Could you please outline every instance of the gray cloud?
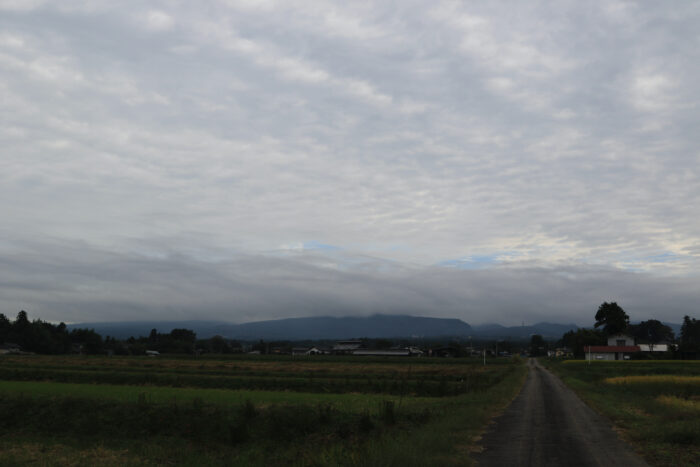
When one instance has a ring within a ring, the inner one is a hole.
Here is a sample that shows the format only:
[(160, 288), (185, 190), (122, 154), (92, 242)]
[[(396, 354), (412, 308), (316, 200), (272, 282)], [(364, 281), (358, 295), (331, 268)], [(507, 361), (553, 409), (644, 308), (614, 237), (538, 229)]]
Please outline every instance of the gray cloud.
[(473, 270), (438, 267), (411, 267), (370, 257), (332, 257), (306, 250), (274, 256), (242, 256), (224, 261), (204, 261), (182, 255), (173, 255), (160, 258), (112, 253), (91, 248), (78, 242), (51, 245), (25, 244), (33, 252), (2, 256), (0, 287), (5, 314), (12, 316), (20, 307), (46, 319), (78, 322), (99, 318), (104, 320), (149, 319), (220, 319), (236, 322), (299, 316), (386, 313), (407, 313), (426, 316), (457, 317), (471, 323), (500, 322), (513, 325), (545, 320), (590, 325), (598, 305), (604, 301), (618, 301), (635, 320), (654, 318), (677, 322), (686, 314), (693, 314), (700, 297), (694, 280), (661, 278), (609, 268), (577, 265), (497, 267)]
[[(646, 294), (638, 306), (688, 310), (690, 293), (685, 288), (700, 272), (700, 160), (697, 127), (700, 7), (690, 1), (670, 8), (655, 2), (559, 2), (555, 5), (514, 2), (425, 2), (375, 3), (243, 1), (178, 4), (167, 2), (33, 2), (0, 2), (0, 212), (2, 216), (0, 260), (25, 275), (11, 276), (1, 304), (10, 308), (35, 306), (94, 319), (126, 314), (178, 312), (185, 318), (200, 312), (192, 298), (207, 296), (206, 314), (236, 310), (244, 318), (341, 309), (359, 313), (414, 306), (428, 313), (458, 314), (468, 284), (480, 284), (473, 296), (494, 296), (493, 315), (506, 322), (554, 314), (556, 297), (580, 297), (582, 311), (608, 296), (636, 304), (634, 280), (670, 299), (663, 305)], [(257, 264), (298, 271), (299, 281), (265, 281)], [(478, 270), (459, 271), (439, 265), (486, 257)], [(340, 251), (298, 251), (303, 244), (329, 244)], [(577, 283), (592, 295), (578, 295), (566, 285)], [(370, 256), (382, 272), (360, 267)], [(223, 294), (232, 283), (240, 285), (240, 294)], [(88, 263), (78, 262), (83, 250), (92, 252)], [(387, 264), (404, 272), (383, 274)], [(121, 279), (139, 276), (138, 287)], [(311, 279), (333, 277), (342, 285)], [(242, 269), (256, 272), (244, 281)], [(487, 306), (477, 300), (469, 310)]]

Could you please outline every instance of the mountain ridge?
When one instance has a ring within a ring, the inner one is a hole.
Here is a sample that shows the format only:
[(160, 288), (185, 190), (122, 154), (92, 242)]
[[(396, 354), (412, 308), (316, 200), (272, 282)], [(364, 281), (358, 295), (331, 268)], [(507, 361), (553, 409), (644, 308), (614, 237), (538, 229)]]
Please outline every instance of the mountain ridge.
[(370, 316), (354, 317), (333, 317), (329, 316), (292, 318), (258, 321), (236, 324), (223, 321), (192, 320), (180, 321), (139, 321), (75, 323), (68, 325), (68, 329), (83, 328), (90, 328), (102, 335), (123, 339), (148, 335), (153, 328), (164, 334), (176, 328), (192, 329), (196, 333), (198, 338), (208, 338), (218, 334), (228, 339), (247, 340), (308, 340), (366, 338), (429, 338), (448, 337), (482, 339), (527, 340), (533, 334), (539, 334), (548, 339), (560, 338), (566, 331), (578, 329), (578, 325), (542, 322), (526, 326), (505, 326), (493, 323), (472, 326), (460, 319), (454, 318), (438, 318), (404, 315), (375, 314)]

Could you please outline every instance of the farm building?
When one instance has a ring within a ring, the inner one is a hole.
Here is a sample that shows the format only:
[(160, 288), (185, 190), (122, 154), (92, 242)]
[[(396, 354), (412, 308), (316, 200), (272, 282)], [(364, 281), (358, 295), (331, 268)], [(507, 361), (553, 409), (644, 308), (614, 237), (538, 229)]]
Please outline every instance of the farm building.
[(332, 349), (332, 353), (338, 355), (347, 354), (351, 354), (362, 347), (362, 341), (356, 340), (349, 340), (347, 341), (340, 341), (335, 344)]
[(615, 334), (610, 336), (609, 335), (607, 342), (607, 346), (634, 346), (635, 344), (634, 338), (628, 335), (622, 334)]
[(294, 347), (292, 350), (292, 355), (318, 355), (330, 353), (327, 349), (322, 348), (318, 347)]
[(625, 360), (630, 358), (632, 354), (640, 352), (639, 346), (633, 345), (614, 345), (612, 346), (585, 346), (584, 349), (587, 359), (592, 360)]
[(421, 350), (414, 347), (406, 347), (408, 348), (384, 349), (359, 349), (352, 351), (352, 355), (361, 356), (419, 356), (423, 354)]
[(10, 343), (3, 343), (5, 344), (0, 344), (0, 354), (20, 354), (21, 352), (21, 348), (18, 344)]
[(587, 359), (594, 360), (623, 360), (630, 359), (632, 354), (640, 352), (664, 352), (668, 351), (668, 344), (656, 344), (652, 345), (646, 344), (636, 344), (633, 337), (623, 334), (616, 334), (608, 337), (608, 341), (606, 346), (585, 346), (584, 349)]
[(667, 344), (638, 344), (638, 346), (642, 352), (667, 352), (669, 349), (669, 345)]

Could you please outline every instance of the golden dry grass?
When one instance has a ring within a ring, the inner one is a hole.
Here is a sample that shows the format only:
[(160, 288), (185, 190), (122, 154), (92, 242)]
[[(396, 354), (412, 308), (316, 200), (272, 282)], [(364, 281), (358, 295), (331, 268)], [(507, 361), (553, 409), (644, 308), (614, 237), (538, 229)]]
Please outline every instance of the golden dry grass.
[(118, 467), (126, 465), (151, 465), (151, 463), (138, 459), (134, 459), (126, 449), (110, 449), (100, 445), (81, 449), (60, 444), (44, 444), (33, 442), (20, 442), (10, 446), (4, 445), (0, 451), (0, 465), (24, 465), (51, 466), (86, 466), (99, 465), (107, 467)]
[(700, 414), (700, 399), (696, 398), (690, 398), (688, 399), (665, 395), (662, 395), (656, 398), (657, 401), (662, 404), (685, 412), (690, 412)]
[(608, 384), (656, 384), (660, 383), (673, 384), (695, 384), (700, 385), (700, 376), (663, 375), (636, 375), (632, 376), (622, 376), (607, 378), (603, 381)]
[[(591, 362), (585, 359), (581, 360), (574, 360), (572, 359), (563, 361), (562, 364), (576, 366), (583, 366), (591, 364), (602, 365), (608, 365), (612, 366), (619, 365), (623, 365), (627, 366), (634, 365), (649, 365), (653, 361), (648, 360), (594, 360)], [(654, 364), (665, 364), (700, 365), (700, 360), (653, 360)]]

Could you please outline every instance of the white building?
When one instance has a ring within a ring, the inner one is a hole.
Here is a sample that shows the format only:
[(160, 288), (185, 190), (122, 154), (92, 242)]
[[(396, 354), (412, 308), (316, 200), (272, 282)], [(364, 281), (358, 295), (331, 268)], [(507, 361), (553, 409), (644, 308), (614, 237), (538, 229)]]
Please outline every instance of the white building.
[(607, 346), (635, 346), (634, 338), (628, 335), (624, 334), (616, 334), (608, 337)]
[(635, 344), (633, 337), (625, 334), (616, 334), (608, 337), (608, 341), (606, 346), (585, 346), (584, 349), (586, 355), (586, 359), (593, 360), (625, 360), (630, 359), (632, 354), (639, 352), (665, 352), (669, 349), (667, 344), (656, 344), (652, 345), (646, 344)]

